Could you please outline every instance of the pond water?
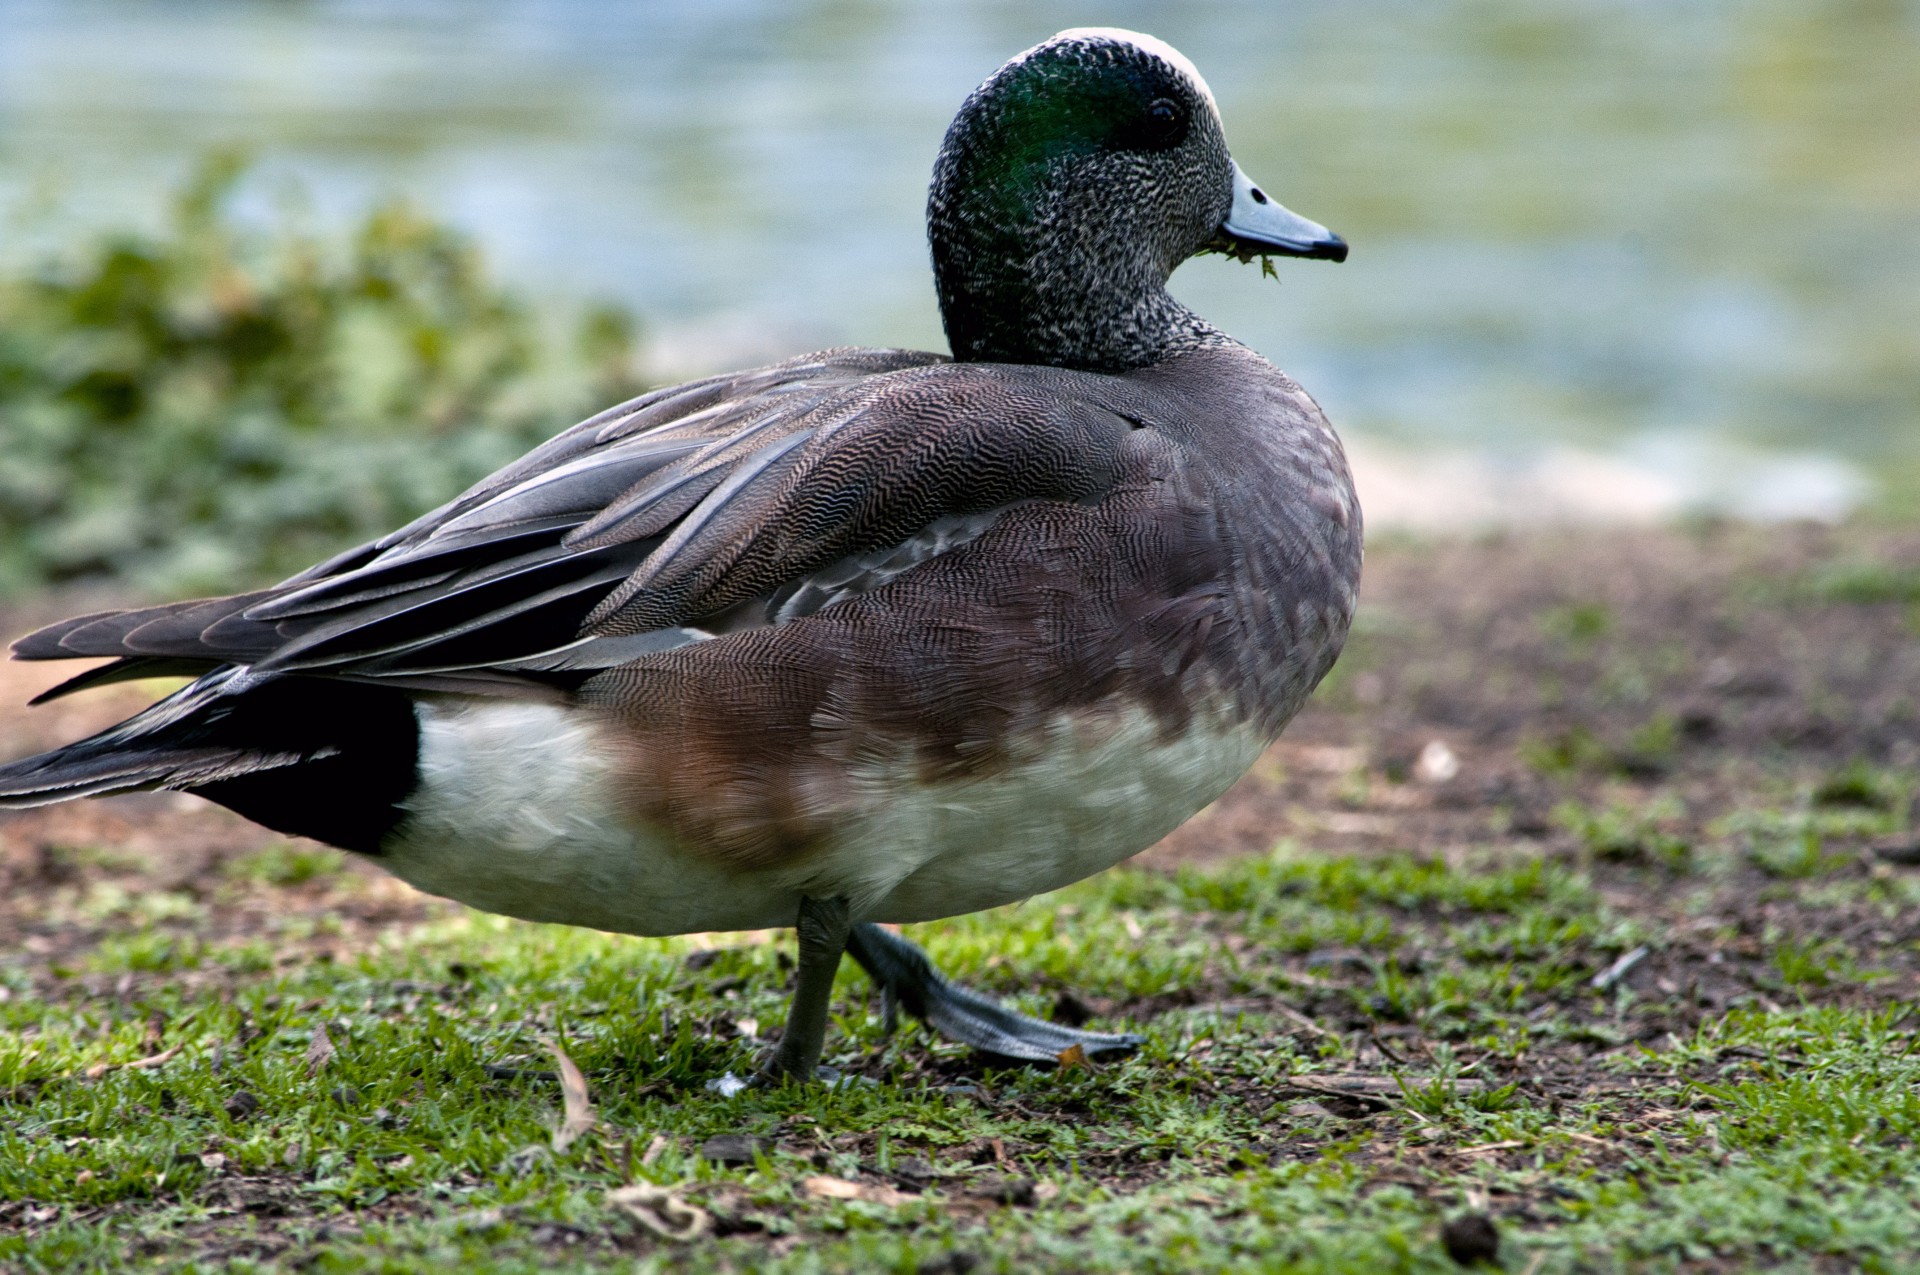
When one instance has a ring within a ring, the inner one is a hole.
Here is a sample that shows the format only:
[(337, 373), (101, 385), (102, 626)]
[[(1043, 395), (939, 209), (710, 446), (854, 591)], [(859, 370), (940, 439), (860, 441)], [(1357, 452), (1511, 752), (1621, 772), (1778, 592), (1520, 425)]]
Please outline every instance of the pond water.
[(1349, 263), (1282, 263), (1280, 284), (1219, 258), (1184, 266), (1175, 291), (1302, 379), (1342, 427), (1377, 448), (1478, 457), (1476, 472), (1404, 470), (1408, 485), (1480, 482), (1498, 504), (1503, 474), (1536, 476), (1552, 456), (1637, 474), (1686, 503), (1768, 515), (1832, 512), (1859, 494), (1861, 476), (1920, 457), (1920, 4), (1889, 0), (1331, 0), (1073, 3), (1068, 0), (698, 0), (612, 4), (575, 0), (230, 1), (0, 0), (0, 200), (54, 188), (77, 223), (143, 221), (209, 145), (243, 143), (260, 158), (248, 195), (261, 210), (296, 185), (323, 222), (398, 192), (475, 231), (506, 275), (547, 294), (617, 298), (644, 317), (663, 369), (697, 370), (839, 341), (942, 347), (920, 228), (928, 169), (946, 123), (963, 96), (1004, 58), (1065, 25), (1133, 25), (1174, 42), (1208, 74), (1240, 164), (1290, 206), (1350, 238)]

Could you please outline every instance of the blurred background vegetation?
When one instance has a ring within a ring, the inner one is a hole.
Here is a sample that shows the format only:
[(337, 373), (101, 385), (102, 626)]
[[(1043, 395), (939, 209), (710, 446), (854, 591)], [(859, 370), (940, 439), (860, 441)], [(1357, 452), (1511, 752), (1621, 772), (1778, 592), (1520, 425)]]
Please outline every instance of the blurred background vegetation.
[(566, 330), (489, 277), (468, 237), (401, 203), (378, 206), (336, 243), (286, 225), (262, 230), (235, 221), (228, 204), (246, 165), (236, 154), (210, 158), (178, 194), (159, 234), (113, 233), (0, 278), (0, 422), (6, 457), (0, 468), (0, 595), (47, 584), (111, 579), (142, 593), (222, 592), (293, 571), (349, 542), (379, 535), (437, 503), (593, 408), (632, 394), (633, 321), (621, 310), (598, 307), (573, 316)]
[(1519, 517), (1641, 521), (1703, 513), (1772, 520), (1920, 509), (1920, 0), (1767, 0), (1679, 5), (1600, 0), (672, 0), (633, 6), (586, 0), (244, 0), (6, 0), (0, 27), (0, 591), (81, 580), (162, 593), (241, 588), (400, 521), (525, 445), (633, 387), (846, 342), (943, 348), (920, 229), (929, 165), (956, 104), (1006, 56), (1065, 26), (1123, 24), (1168, 38), (1206, 72), (1241, 164), (1292, 206), (1350, 238), (1350, 262), (1283, 265), (1280, 287), (1227, 260), (1196, 260), (1175, 276), (1177, 294), (1303, 380), (1352, 443), (1370, 526), (1466, 527)]

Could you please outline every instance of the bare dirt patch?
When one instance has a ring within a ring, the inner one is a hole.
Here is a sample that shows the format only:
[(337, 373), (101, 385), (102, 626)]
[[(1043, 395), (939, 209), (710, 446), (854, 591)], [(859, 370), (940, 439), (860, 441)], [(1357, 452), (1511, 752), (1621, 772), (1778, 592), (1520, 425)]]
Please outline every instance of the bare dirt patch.
[[(1390, 542), (1369, 549), (1359, 626), (1336, 673), (1253, 772), (1211, 808), (1148, 853), (1150, 863), (1196, 862), (1265, 850), (1278, 834), (1339, 851), (1565, 843), (1549, 816), (1562, 800), (1642, 801), (1667, 792), (1685, 800), (1684, 826), (1696, 830), (1755, 797), (1754, 783), (1810, 789), (1852, 759), (1912, 771), (1920, 754), (1920, 531), (1806, 526), (1763, 529), (1717, 524), (1689, 531), (1558, 532), (1430, 544)], [(1419, 764), (1435, 743), (1458, 768)]]

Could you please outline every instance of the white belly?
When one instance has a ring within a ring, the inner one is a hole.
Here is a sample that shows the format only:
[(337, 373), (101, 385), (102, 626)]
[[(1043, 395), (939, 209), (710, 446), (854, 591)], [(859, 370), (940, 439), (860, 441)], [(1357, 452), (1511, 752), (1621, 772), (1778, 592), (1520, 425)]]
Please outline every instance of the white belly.
[(1215, 797), (1249, 766), (1266, 742), (1250, 727), (1197, 719), (1180, 737), (1163, 741), (1151, 716), (1136, 710), (1103, 719), (1096, 728), (1062, 719), (1023, 749), (1022, 762), (1002, 774), (929, 786), (913, 782), (911, 762), (873, 766), (854, 776), (853, 790), (870, 798), (867, 811), (850, 813), (843, 835), (801, 863), (744, 873), (690, 852), (620, 814), (598, 725), (555, 706), (483, 701), (466, 704), (421, 704), (420, 778), (405, 821), (382, 849), (385, 866), (418, 888), (504, 915), (647, 935), (789, 926), (803, 896), (850, 898), (857, 920), (924, 921), (1008, 903), (1079, 880), (1146, 848)]
[(990, 778), (898, 791), (843, 852), (849, 860), (905, 856), (914, 867), (890, 882), (871, 908), (870, 919), (901, 922), (929, 920), (1006, 904), (1066, 885), (1105, 869), (1149, 847), (1218, 796), (1247, 770), (1268, 742), (1250, 726), (1195, 720), (1178, 739), (1162, 740), (1156, 722), (1143, 710), (1135, 710), (1093, 732), (1060, 719), (1029, 763)]

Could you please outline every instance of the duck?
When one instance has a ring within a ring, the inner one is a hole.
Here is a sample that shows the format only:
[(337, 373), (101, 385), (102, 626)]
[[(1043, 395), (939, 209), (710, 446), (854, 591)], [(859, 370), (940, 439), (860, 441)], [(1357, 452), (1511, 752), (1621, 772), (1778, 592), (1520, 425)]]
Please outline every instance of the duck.
[(421, 890), (497, 914), (644, 936), (793, 927), (799, 962), (786, 1025), (757, 1072), (768, 1083), (821, 1077), (834, 973), (850, 954), (884, 996), (941, 1035), (1008, 1060), (1123, 1056), (1143, 1037), (1045, 1022), (949, 979), (893, 928), (1013, 904), (1092, 875), (1144, 850), (1221, 795), (1279, 734), (1335, 662), (1352, 621), (1362, 557), (1362, 518), (1340, 441), (1318, 405), (1290, 376), (1177, 301), (1166, 287), (1175, 267), (1204, 252), (1344, 260), (1346, 242), (1274, 200), (1231, 159), (1214, 95), (1192, 62), (1164, 41), (1124, 29), (1076, 27), (1012, 57), (965, 99), (938, 150), (926, 212), (933, 276), (950, 353), (843, 347), (654, 390), (582, 421), (410, 524), (259, 591), (77, 616), (17, 640), (19, 660), (105, 659), (34, 701), (141, 677), (193, 680), (96, 736), (0, 767), (0, 808), (143, 790), (177, 790), (367, 858)]

